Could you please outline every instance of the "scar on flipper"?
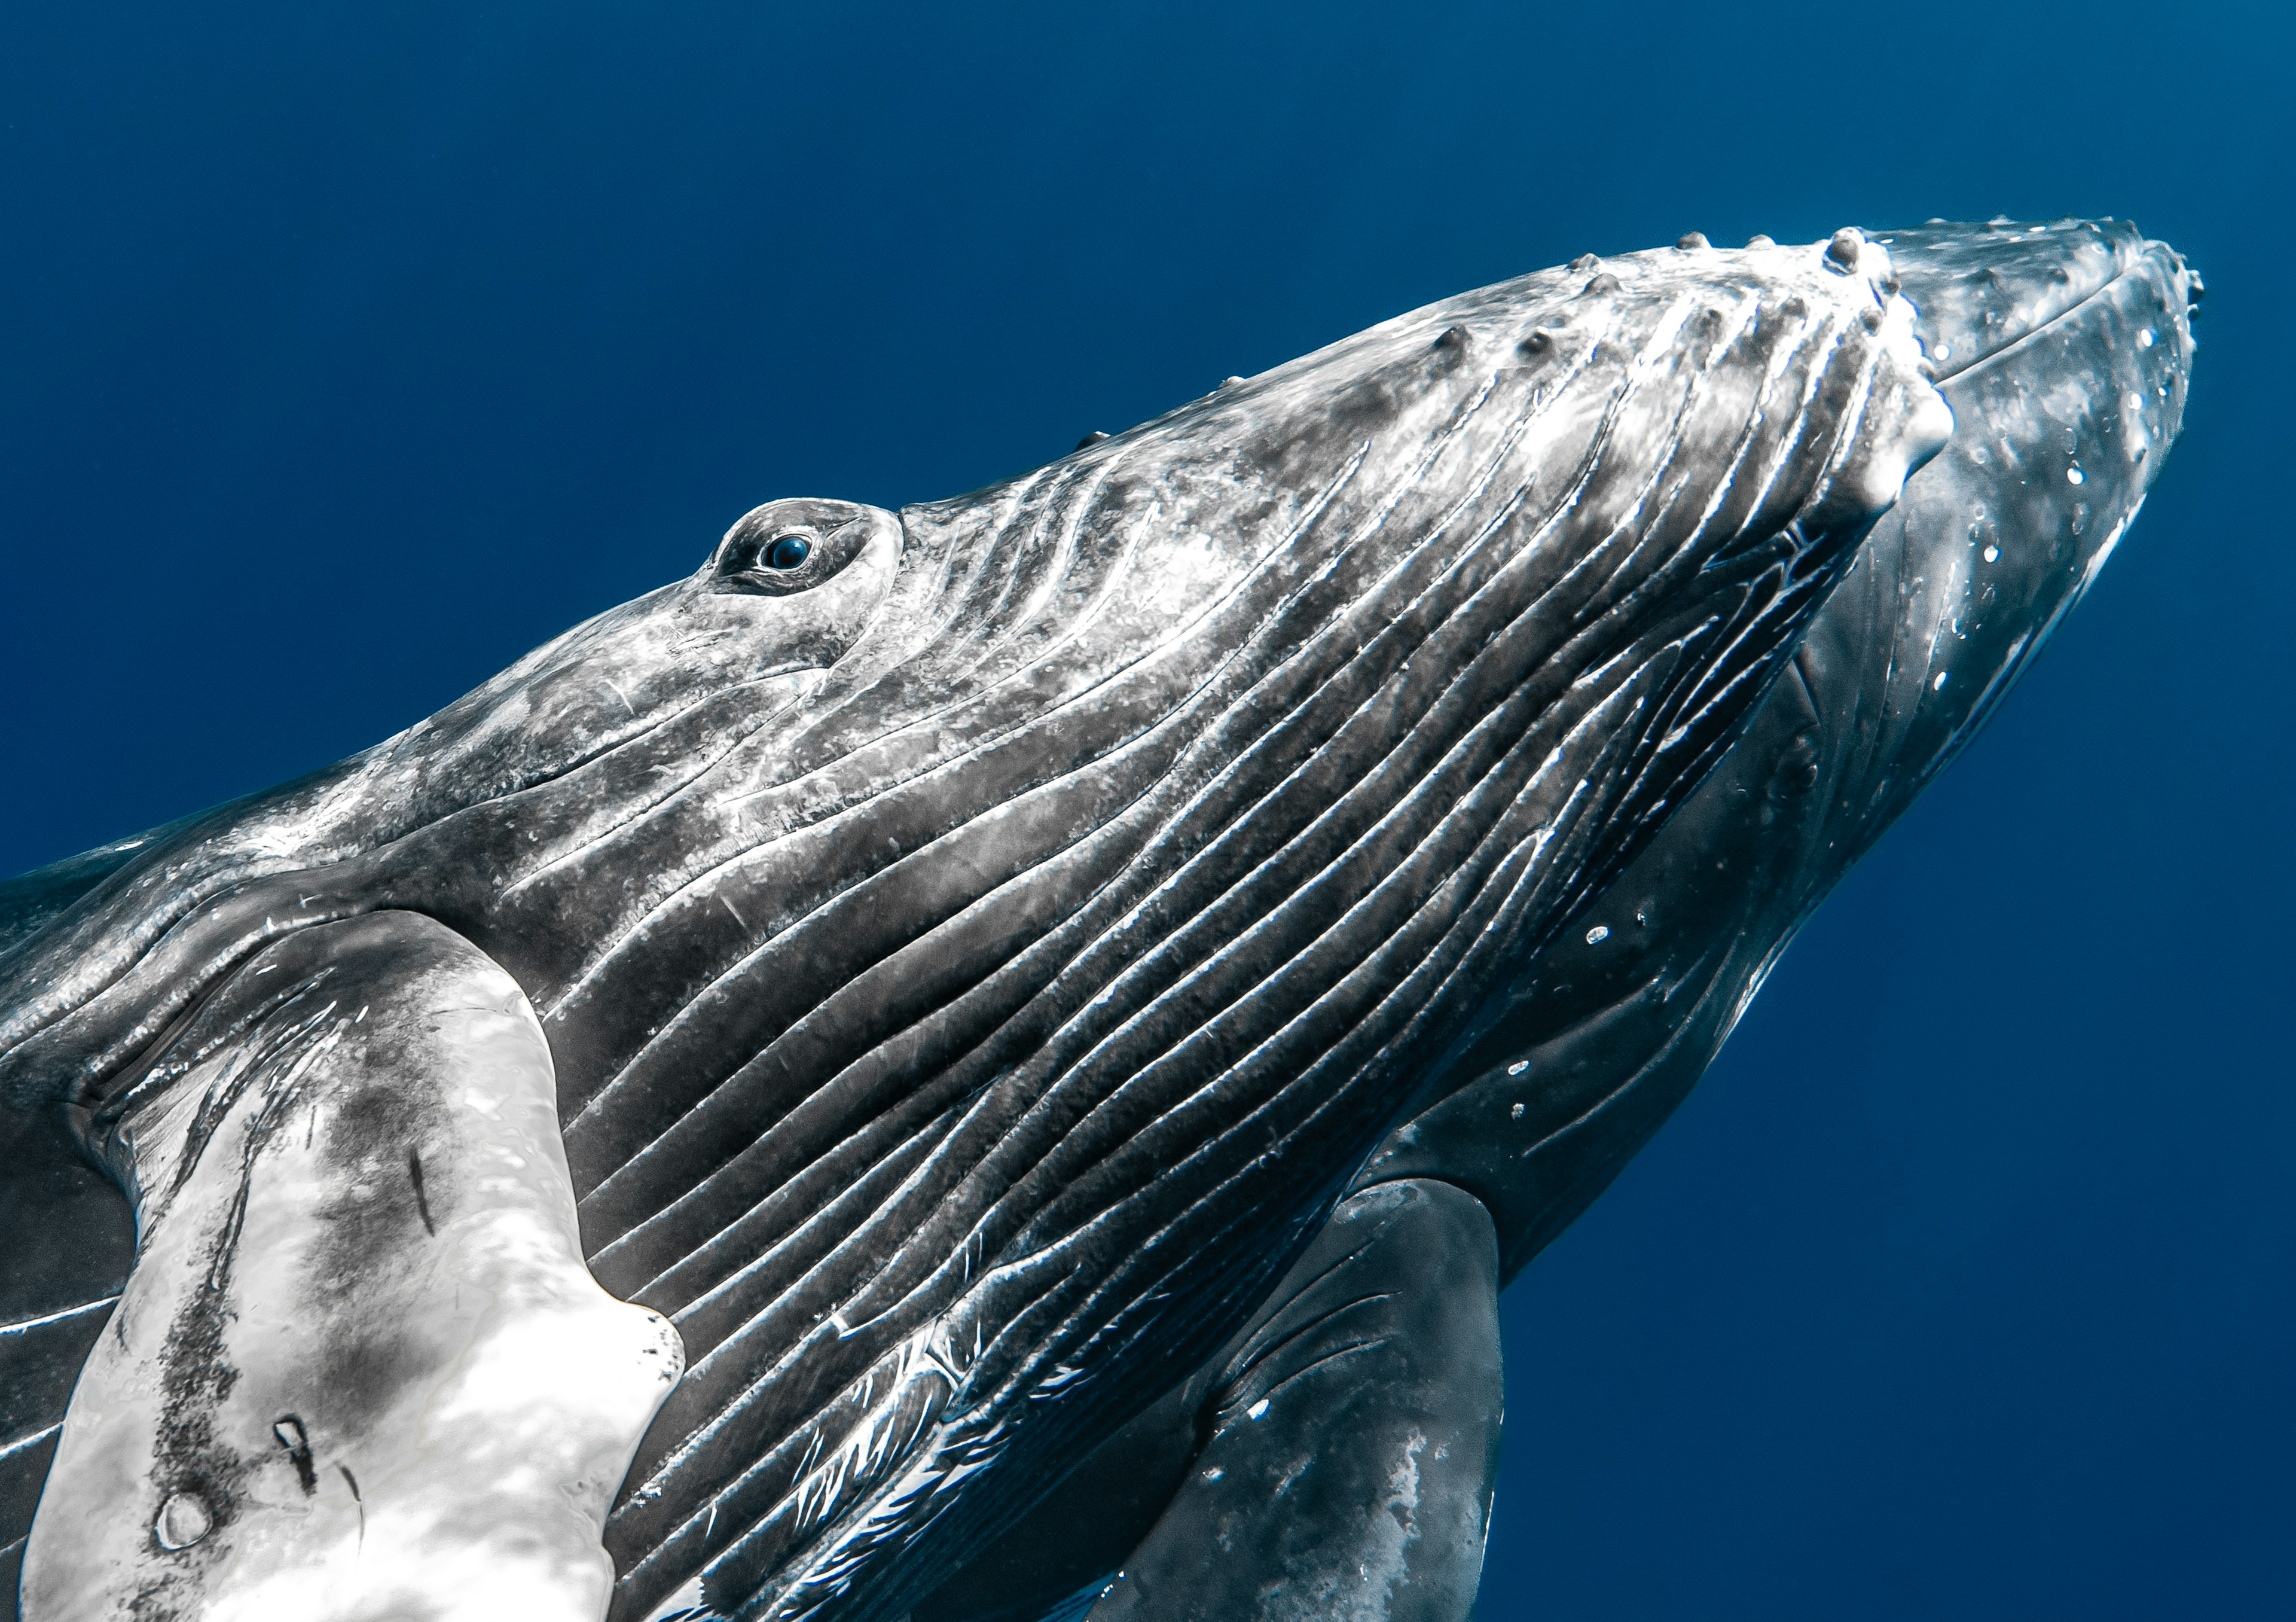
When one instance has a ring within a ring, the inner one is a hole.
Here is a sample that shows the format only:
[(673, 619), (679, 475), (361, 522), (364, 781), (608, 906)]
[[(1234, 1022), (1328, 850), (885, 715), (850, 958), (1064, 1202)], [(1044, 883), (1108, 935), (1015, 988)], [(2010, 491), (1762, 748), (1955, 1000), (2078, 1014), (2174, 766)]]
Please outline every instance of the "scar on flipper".
[(298, 1415), (290, 1412), (275, 1420), (272, 1429), (275, 1438), (286, 1450), (296, 1471), (299, 1484), (304, 1494), (308, 1497), (316, 1492), (316, 1479), (313, 1459), (305, 1426)]
[(418, 1151), (410, 1149), (408, 1155), (408, 1166), (420, 1216), (427, 1234), (435, 1237), (437, 1231), (428, 1205), (424, 1189), (423, 1175)]
[(348, 1466), (338, 1464), (338, 1470), (349, 1488), (358, 1511), (358, 1549), (363, 1552), (364, 1529), (364, 1504), (356, 1478)]

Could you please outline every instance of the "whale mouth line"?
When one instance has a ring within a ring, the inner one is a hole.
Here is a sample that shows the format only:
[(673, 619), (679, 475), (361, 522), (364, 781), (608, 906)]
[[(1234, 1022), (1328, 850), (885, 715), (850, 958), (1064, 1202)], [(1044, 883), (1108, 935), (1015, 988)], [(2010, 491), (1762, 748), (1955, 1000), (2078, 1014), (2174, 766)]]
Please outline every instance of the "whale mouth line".
[(1949, 382), (1978, 375), (2057, 328), (2060, 325), (2080, 315), (2092, 303), (2112, 290), (2129, 276), (2130, 272), (2123, 269), (2062, 310), (1997, 348), (1983, 352), (1969, 361), (1957, 364), (1951, 362), (1937, 370), (1932, 385), (1941, 388)]
[(1965, 360), (1951, 360), (1935, 368), (1931, 385), (1939, 388), (1955, 380), (1974, 376), (2053, 332), (2063, 323), (2080, 316), (2089, 306), (2108, 294), (2137, 272), (2138, 267), (2152, 260), (2159, 244), (2146, 244), (2136, 264), (2118, 267), (2109, 277), (2059, 311), (1997, 348), (1982, 351)]

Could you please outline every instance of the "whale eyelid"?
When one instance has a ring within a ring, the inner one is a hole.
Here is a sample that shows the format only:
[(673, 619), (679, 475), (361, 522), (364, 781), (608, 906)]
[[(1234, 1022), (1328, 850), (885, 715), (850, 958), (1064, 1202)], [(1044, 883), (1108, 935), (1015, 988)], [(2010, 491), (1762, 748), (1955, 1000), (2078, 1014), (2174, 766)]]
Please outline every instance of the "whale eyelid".
[[(809, 501), (770, 504), (746, 515), (726, 536), (702, 576), (706, 590), (745, 596), (787, 597), (806, 594), (829, 582), (865, 551), (884, 515), (848, 504)], [(771, 553), (792, 539), (802, 543), (801, 555), (773, 562)]]

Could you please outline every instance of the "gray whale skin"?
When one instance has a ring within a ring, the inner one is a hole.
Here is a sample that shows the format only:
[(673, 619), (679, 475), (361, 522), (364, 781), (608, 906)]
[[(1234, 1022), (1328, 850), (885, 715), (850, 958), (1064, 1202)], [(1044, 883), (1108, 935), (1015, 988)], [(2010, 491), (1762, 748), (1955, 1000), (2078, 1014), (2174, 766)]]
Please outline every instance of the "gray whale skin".
[(1, 1565), (28, 1618), (1465, 1618), (1473, 1605), (1499, 1432), (1496, 1292), (1599, 1192), (1685, 1094), (1811, 907), (1982, 723), (2123, 534), (2179, 430), (2200, 283), (2172, 251), (2117, 222), (1965, 226), (1581, 259), (1407, 315), (978, 494), (891, 513), (832, 499), (776, 500), (742, 517), (696, 574), (578, 626), (426, 721), (332, 769), (0, 886)]

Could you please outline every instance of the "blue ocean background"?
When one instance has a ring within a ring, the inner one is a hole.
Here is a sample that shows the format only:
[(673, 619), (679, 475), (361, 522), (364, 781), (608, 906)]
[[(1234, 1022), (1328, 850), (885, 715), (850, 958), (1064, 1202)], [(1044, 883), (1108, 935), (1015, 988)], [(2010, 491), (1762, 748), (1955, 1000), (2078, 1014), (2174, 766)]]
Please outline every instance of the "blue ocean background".
[(1508, 1426), (1481, 1619), (2285, 1617), (2296, 1562), (2296, 1062), (2291, 1062), (2292, 501), (2296, 501), (2296, 13), (2279, 4), (1516, 5), (468, 4), (101, 4), (0, 11), (0, 872), (18, 871), (311, 769), (410, 724), (564, 626), (693, 568), (734, 515), (772, 496), (832, 494), (890, 506), (968, 490), (1413, 306), (1581, 253), (1973, 217), (2130, 216), (2201, 267), (2210, 289), (2184, 444), (2096, 589), (1982, 737), (1818, 913), (1677, 1120), (1507, 1296)]

